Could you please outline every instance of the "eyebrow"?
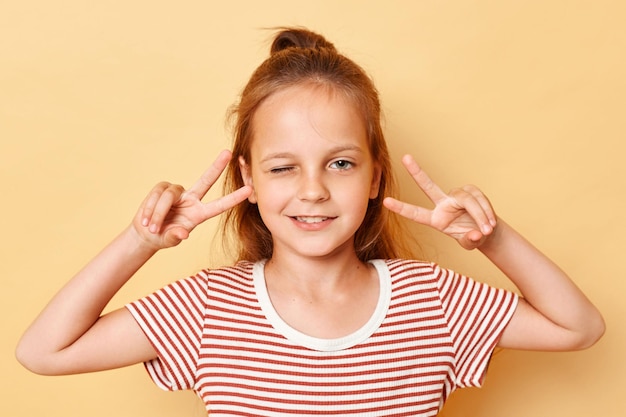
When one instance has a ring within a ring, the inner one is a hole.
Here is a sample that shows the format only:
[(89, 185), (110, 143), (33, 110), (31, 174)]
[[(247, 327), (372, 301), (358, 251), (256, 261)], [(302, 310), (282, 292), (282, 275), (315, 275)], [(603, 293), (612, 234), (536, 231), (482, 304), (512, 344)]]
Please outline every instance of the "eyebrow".
[[(330, 155), (346, 151), (352, 151), (356, 152), (363, 153), (363, 149), (361, 147), (354, 145), (341, 145), (335, 147), (331, 149), (328, 153)], [(263, 157), (260, 162), (262, 163), (270, 160), (277, 159), (287, 159), (295, 157), (293, 153), (285, 152), (275, 152), (277, 153), (272, 153)]]

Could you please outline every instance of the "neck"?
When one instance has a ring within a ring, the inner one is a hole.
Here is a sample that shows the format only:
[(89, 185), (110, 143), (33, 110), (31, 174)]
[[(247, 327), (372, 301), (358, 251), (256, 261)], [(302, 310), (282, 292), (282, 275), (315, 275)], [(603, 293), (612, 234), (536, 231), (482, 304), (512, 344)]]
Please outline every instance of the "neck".
[(367, 322), (376, 308), (379, 296), (379, 278), (374, 266), (361, 262), (352, 251), (352, 256), (330, 257), (322, 259), (316, 259), (296, 257), (275, 256), (265, 264), (265, 282), (271, 302), (277, 312), (291, 327), (309, 335), (320, 338), (337, 338), (353, 333)]
[(267, 285), (276, 288), (289, 289), (304, 293), (315, 294), (338, 294), (342, 288), (353, 289), (353, 283), (368, 276), (370, 268), (357, 258), (356, 254), (354, 252), (347, 254), (330, 256), (323, 258), (309, 258), (294, 256), (274, 256), (268, 260), (265, 266), (265, 272)]

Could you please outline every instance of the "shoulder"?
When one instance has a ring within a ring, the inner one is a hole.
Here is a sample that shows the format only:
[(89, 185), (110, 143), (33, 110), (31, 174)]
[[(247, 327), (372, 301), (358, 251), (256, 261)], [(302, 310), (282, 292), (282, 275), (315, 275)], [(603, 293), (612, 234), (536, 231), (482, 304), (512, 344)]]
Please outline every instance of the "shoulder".
[(447, 273), (436, 264), (431, 262), (417, 260), (397, 259), (388, 259), (374, 262), (376, 263), (380, 273), (382, 270), (382, 276), (387, 275), (393, 297), (403, 296), (413, 297), (419, 295), (419, 297), (426, 297), (434, 299), (440, 298), (439, 294), (441, 286), (441, 281), (446, 278)]
[(406, 291), (424, 291), (436, 293), (438, 297), (444, 300), (451, 297), (453, 298), (465, 293), (472, 293), (479, 289), (485, 291), (490, 288), (487, 284), (480, 283), (464, 275), (443, 267), (433, 262), (416, 260), (396, 259), (384, 261), (389, 271), (390, 279), (394, 289), (402, 288)]
[(205, 298), (211, 291), (226, 292), (239, 291), (244, 293), (253, 291), (253, 274), (254, 264), (249, 262), (240, 262), (235, 265), (201, 270), (195, 274), (171, 283), (153, 293), (156, 294), (180, 294), (179, 298), (186, 294), (188, 298)]
[(422, 282), (431, 281), (435, 282), (439, 280), (445, 272), (437, 264), (430, 262), (417, 260), (403, 259), (389, 259), (382, 261), (386, 264), (393, 281), (414, 280)]
[(246, 281), (252, 279), (255, 263), (246, 261), (241, 261), (231, 266), (223, 266), (218, 268), (201, 270), (198, 276), (210, 280), (233, 280)]
[(228, 293), (254, 294), (254, 273), (255, 263), (246, 261), (241, 261), (232, 266), (226, 266), (214, 269), (204, 269), (195, 276), (204, 281), (204, 284), (209, 291), (214, 291)]

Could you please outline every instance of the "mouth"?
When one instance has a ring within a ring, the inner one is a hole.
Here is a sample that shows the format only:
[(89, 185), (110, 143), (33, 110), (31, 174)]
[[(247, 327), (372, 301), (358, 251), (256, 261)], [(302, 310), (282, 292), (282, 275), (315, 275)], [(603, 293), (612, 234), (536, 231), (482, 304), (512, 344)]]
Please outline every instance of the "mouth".
[(327, 220), (332, 219), (331, 217), (317, 216), (295, 216), (292, 218), (296, 220), (296, 221), (308, 224), (314, 224), (321, 223)]

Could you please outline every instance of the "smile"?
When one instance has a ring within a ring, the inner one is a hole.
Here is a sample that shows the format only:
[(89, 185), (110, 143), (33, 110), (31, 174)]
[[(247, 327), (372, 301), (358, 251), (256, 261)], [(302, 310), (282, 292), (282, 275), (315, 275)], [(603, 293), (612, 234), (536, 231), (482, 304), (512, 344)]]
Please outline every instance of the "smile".
[(308, 224), (312, 224), (324, 222), (324, 221), (329, 219), (329, 217), (313, 216), (296, 216), (295, 219), (299, 222), (307, 223)]

